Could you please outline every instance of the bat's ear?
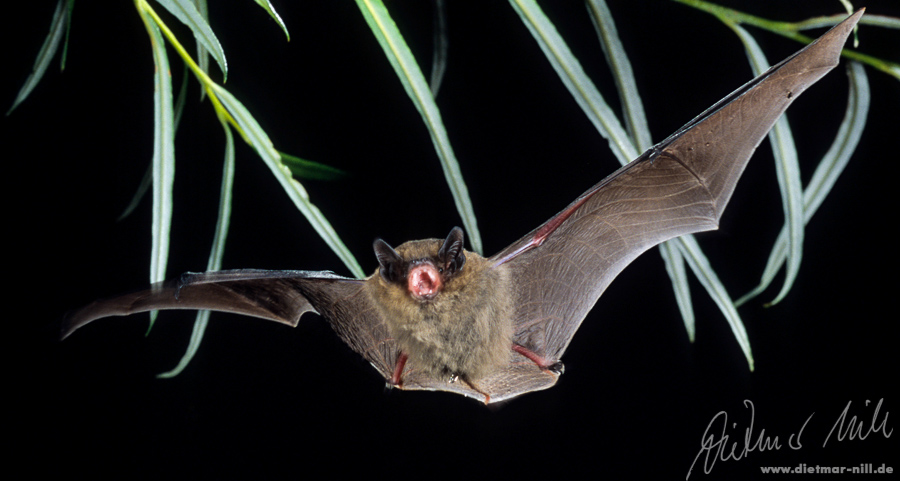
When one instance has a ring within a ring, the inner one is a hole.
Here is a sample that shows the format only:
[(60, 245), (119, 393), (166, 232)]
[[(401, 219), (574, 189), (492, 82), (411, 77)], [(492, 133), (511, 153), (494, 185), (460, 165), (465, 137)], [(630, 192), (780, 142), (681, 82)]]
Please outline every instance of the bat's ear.
[(380, 238), (375, 240), (373, 246), (375, 254), (380, 266), (380, 274), (387, 282), (400, 282), (402, 275), (402, 271), (403, 261), (399, 254), (389, 245)]
[(447, 274), (452, 274), (459, 271), (463, 266), (465, 262), (465, 255), (463, 249), (464, 237), (463, 230), (458, 227), (454, 227), (447, 237), (438, 253), (438, 257), (443, 267), (448, 270)]

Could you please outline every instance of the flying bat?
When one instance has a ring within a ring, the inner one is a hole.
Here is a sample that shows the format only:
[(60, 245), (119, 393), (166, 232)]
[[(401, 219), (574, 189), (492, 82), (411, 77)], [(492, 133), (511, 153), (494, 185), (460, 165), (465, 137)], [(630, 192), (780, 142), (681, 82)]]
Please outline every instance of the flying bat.
[(489, 403), (552, 387), (564, 369), (560, 359), (586, 315), (613, 279), (640, 254), (659, 243), (685, 234), (716, 229), (719, 220), (752, 153), (782, 113), (798, 95), (837, 65), (843, 44), (865, 10), (860, 10), (813, 42), (726, 97), (660, 143), (595, 185), (555, 216), (494, 256), (486, 258), (464, 249), (463, 231), (456, 226), (445, 239), (411, 241), (394, 248), (379, 238), (373, 243), (378, 269), (366, 279), (345, 278), (326, 271), (280, 271), (246, 269), (184, 274), (178, 279), (154, 285), (148, 290), (92, 303), (68, 315), (62, 325), (62, 338), (97, 318), (164, 309), (203, 309), (236, 313), (296, 326), (305, 312), (321, 314), (346, 344), (369, 361), (391, 386), (402, 389), (451, 391)]

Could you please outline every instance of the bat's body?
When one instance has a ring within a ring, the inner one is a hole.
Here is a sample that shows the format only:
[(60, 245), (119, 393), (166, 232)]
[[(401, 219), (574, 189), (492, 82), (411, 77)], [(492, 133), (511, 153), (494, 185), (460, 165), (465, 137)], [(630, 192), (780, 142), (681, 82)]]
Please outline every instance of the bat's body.
[[(366, 289), (393, 337), (414, 366), (439, 379), (449, 380), (459, 378), (470, 384), (507, 364), (512, 343), (514, 307), (511, 302), (511, 286), (508, 269), (504, 266), (493, 267), (486, 258), (462, 249), (463, 234), (461, 229), (455, 228), (443, 243), (438, 239), (408, 242), (398, 247), (393, 258), (388, 259), (387, 244), (380, 243), (376, 250), (381, 264), (377, 273), (366, 280)], [(394, 280), (387, 273), (393, 269), (397, 272)]]
[(491, 258), (485, 258), (462, 249), (462, 232), (456, 227), (444, 241), (436, 239), (404, 243), (395, 250), (379, 239), (374, 245), (380, 268), (366, 280), (347, 279), (328, 272), (241, 270), (191, 274), (142, 292), (92, 303), (66, 318), (63, 337), (96, 318), (160, 309), (207, 309), (239, 313), (295, 326), (304, 312), (320, 313), (348, 345), (368, 360), (391, 384), (402, 388), (452, 391), (491, 403), (554, 385), (563, 366), (559, 361), (577, 328), (607, 286), (634, 258), (653, 246), (677, 236), (714, 229), (752, 153), (781, 114), (796, 97), (836, 65), (846, 37), (863, 14), (860, 10), (816, 41), (726, 97), (671, 136), (596, 185), (547, 222)]

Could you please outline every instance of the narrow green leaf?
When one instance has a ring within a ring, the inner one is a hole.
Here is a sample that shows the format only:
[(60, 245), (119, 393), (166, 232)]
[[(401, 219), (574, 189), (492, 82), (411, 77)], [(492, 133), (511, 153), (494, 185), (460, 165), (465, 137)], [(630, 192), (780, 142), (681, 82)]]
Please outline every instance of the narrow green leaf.
[(251, 144), (258, 154), (269, 167), (295, 205), (307, 219), (329, 247), (333, 250), (352, 273), (359, 278), (366, 276), (353, 255), (349, 251), (336, 233), (331, 225), (316, 206), (310, 202), (308, 194), (301, 184), (293, 179), (290, 169), (281, 162), (281, 154), (275, 149), (267, 135), (246, 108), (226, 90), (217, 84), (209, 84), (208, 88), (225, 107), (243, 133), (247, 142)]
[(290, 41), (290, 37), (287, 29), (285, 24), (274, 8), (268, 0), (255, 0), (257, 4), (261, 6), (276, 22), (281, 27), (285, 34), (288, 41)]
[[(172, 187), (174, 180), (174, 126), (172, 88), (169, 65), (163, 38), (153, 16), (149, 15), (144, 0), (136, 0), (135, 4), (150, 36), (155, 66), (154, 79), (154, 127), (152, 237), (150, 279), (151, 284), (165, 280), (166, 267), (168, 255), (172, 214)], [(155, 311), (151, 316), (151, 329), (155, 316)]]
[[(221, 270), (222, 260), (230, 222), (232, 199), (235, 160), (233, 135), (229, 126), (224, 119), (221, 119), (226, 140), (222, 182), (220, 192), (220, 202), (215, 234), (207, 266), (207, 271)], [(210, 311), (204, 310), (197, 313), (187, 350), (173, 370), (158, 374), (157, 378), (169, 378), (174, 377), (181, 373), (194, 357), (202, 341), (209, 319)]]
[[(789, 247), (785, 280), (781, 291), (771, 303), (776, 304), (788, 293), (799, 272), (802, 256), (804, 233), (804, 218), (803, 197), (799, 161), (787, 117), (783, 114), (769, 133), (769, 137), (775, 159), (777, 177), (781, 194)], [(731, 22), (724, 22), (736, 33), (743, 43), (754, 74), (759, 75), (769, 68), (769, 64), (757, 43), (743, 28)]]
[(206, 51), (210, 53), (217, 62), (224, 78), (227, 78), (227, 64), (224, 52), (217, 38), (205, 18), (198, 10), (196, 6), (189, 0), (155, 0), (180, 21), (190, 28), (199, 44), (203, 46)]
[(771, 301), (773, 305), (781, 301), (789, 292), (799, 273), (803, 251), (804, 232), (803, 191), (801, 183), (798, 156), (789, 125), (787, 117), (783, 115), (775, 124), (769, 134), (776, 165), (776, 175), (781, 193), (783, 210), (785, 215), (785, 227), (789, 233), (788, 242), (789, 246), (785, 277), (782, 288), (776, 297)]
[(643, 152), (650, 148), (653, 144), (641, 98), (639, 94), (630, 61), (618, 36), (613, 17), (604, 0), (589, 0), (586, 4), (599, 37), (601, 46), (616, 83), (618, 94), (623, 107), (623, 115), (628, 132), (635, 144), (638, 151)]
[[(136, 209), (146, 192), (148, 192), (153, 180), (153, 166), (151, 162), (144, 174), (135, 193), (129, 203), (117, 219), (118, 222), (126, 218)], [(183, 110), (186, 102), (188, 79), (188, 72), (185, 68), (179, 93), (174, 106), (173, 131), (177, 132), (178, 127)]]
[(197, 312), (197, 316), (194, 323), (188, 345), (185, 352), (175, 367), (169, 371), (157, 374), (156, 377), (162, 379), (172, 378), (178, 376), (188, 365), (196, 354), (202, 341), (209, 319), (211, 311), (207, 310), (202, 310)]
[(566, 87), (601, 135), (609, 141), (610, 148), (621, 164), (625, 164), (638, 156), (638, 149), (600, 93), (583, 69), (553, 25), (534, 0), (510, 0), (511, 4), (533, 36)]
[(666, 270), (672, 284), (676, 299), (690, 342), (694, 342), (695, 338), (695, 318), (692, 303), (687, 275), (684, 263), (684, 259), (680, 251), (674, 242), (665, 242), (659, 245), (660, 253), (665, 263)]
[(748, 336), (739, 315), (724, 286), (718, 278), (693, 236), (684, 236), (679, 238), (676, 244), (681, 253), (697, 276), (701, 284), (707, 291), (725, 317), (737, 341), (745, 355), (750, 370), (754, 370), (754, 361)]
[[(894, 29), (900, 29), (900, 18), (881, 15), (871, 14), (867, 13), (864, 17), (860, 19), (860, 24), (865, 25), (877, 26)], [(832, 25), (843, 20), (847, 16), (834, 16), (836, 17)]]
[(26, 99), (42, 78), (59, 45), (65, 31), (67, 22), (66, 8), (66, 0), (59, 0), (51, 22), (50, 30), (37, 56), (31, 72), (18, 93), (12, 105), (5, 115), (9, 115), (20, 103)]
[(448, 53), (448, 39), (446, 21), (446, 8), (444, 0), (435, 0), (434, 5), (434, 44), (432, 60), (432, 67), (429, 85), (431, 89), (432, 97), (436, 98), (438, 94), (446, 69)]
[(332, 180), (340, 178), (346, 175), (346, 172), (331, 166), (308, 160), (280, 152), (281, 160), (291, 171), (294, 176), (300, 178), (316, 180)]
[(63, 43), (63, 49), (60, 61), (60, 71), (65, 71), (68, 49), (74, 6), (74, 0), (67, 0), (66, 25), (65, 35)]
[(430, 134), (455, 203), (470, 240), (473, 252), (482, 253), (482, 244), (479, 231), (469, 195), (447, 135), (440, 113), (430, 89), (419, 67), (399, 30), (381, 0), (356, 0), (358, 6), (409, 96), (421, 115)]
[(152, 162), (148, 166), (143, 176), (135, 193), (132, 197), (129, 203), (117, 219), (117, 221), (121, 221), (130, 216), (139, 204), (143, 197), (149, 190), (153, 181), (153, 167)]
[[(803, 195), (804, 209), (804, 223), (808, 223), (831, 189), (846, 166), (857, 146), (864, 130), (870, 102), (870, 92), (866, 75), (863, 66), (857, 62), (850, 62), (848, 66), (848, 75), (850, 79), (849, 97), (845, 115), (834, 141), (818, 165)], [(736, 301), (736, 305), (741, 305), (762, 293), (773, 281), (785, 260), (787, 255), (788, 235), (787, 228), (783, 227), (773, 247), (759, 285)]]
[(189, 76), (188, 69), (184, 69), (182, 77), (180, 89), (174, 105), (173, 129), (176, 133), (177, 131), (187, 98), (187, 87), (189, 80)]
[[(623, 107), (623, 114), (629, 134), (639, 151), (645, 151), (652, 146), (652, 137), (650, 133), (640, 95), (637, 89), (632, 67), (617, 32), (613, 17), (604, 0), (588, 0), (587, 6), (599, 37), (601, 46), (616, 83), (618, 94)], [(695, 338), (695, 321), (689, 285), (683, 258), (673, 242), (666, 242), (658, 246), (670, 279), (677, 304), (691, 343)]]
[[(209, 73), (209, 51), (203, 47), (199, 39), (196, 39), (197, 63), (200, 69), (207, 74)], [(208, 23), (208, 6), (206, 0), (193, 0), (194, 5), (202, 18)], [(201, 88), (201, 101), (205, 95), (205, 90)]]
[(853, 154), (859, 142), (865, 127), (871, 100), (871, 94), (866, 74), (862, 64), (858, 62), (852, 61), (847, 64), (847, 72), (849, 79), (848, 103), (844, 118), (832, 144), (818, 165), (804, 193), (804, 202), (805, 222), (809, 221), (831, 190)]
[[(534, 2), (513, 3), (513, 7), (520, 7), (519, 13), (564, 83), (603, 137), (610, 139), (610, 145), (622, 165), (637, 156), (637, 150), (644, 151), (652, 146), (651, 136), (630, 63), (619, 38), (611, 15), (604, 0), (590, 0), (587, 5), (599, 37), (602, 48), (615, 79), (630, 134), (625, 133), (615, 116), (553, 26)], [(673, 243), (678, 243), (677, 239), (661, 244), (660, 251), (672, 284), (675, 297), (690, 339), (694, 340), (694, 327), (695, 321), (689, 287), (683, 259)], [(698, 276), (714, 276), (714, 273), (698, 273)], [(624, 146), (616, 151), (615, 145)]]
[[(831, 26), (845, 19), (846, 15), (827, 17), (817, 17), (810, 20), (799, 22), (789, 22), (773, 21), (714, 4), (701, 0), (673, 0), (675, 1), (712, 14), (723, 20), (727, 19), (733, 22), (751, 25), (770, 31), (774, 33), (807, 44), (814, 39), (798, 33), (798, 30), (810, 28), (817, 26)], [(846, 58), (863, 62), (900, 80), (900, 64), (884, 60), (854, 51), (845, 49), (841, 54)], [(891, 28), (900, 28), (900, 19), (890, 17), (867, 14), (860, 19), (857, 27), (865, 25), (881, 26)]]

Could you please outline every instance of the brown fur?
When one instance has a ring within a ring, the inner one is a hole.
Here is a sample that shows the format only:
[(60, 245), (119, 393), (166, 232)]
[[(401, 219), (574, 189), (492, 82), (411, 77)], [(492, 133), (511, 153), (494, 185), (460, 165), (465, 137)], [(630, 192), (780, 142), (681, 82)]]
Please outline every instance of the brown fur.
[[(412, 297), (405, 286), (387, 283), (378, 272), (368, 279), (369, 290), (376, 306), (380, 309), (391, 333), (400, 342), (401, 350), (409, 356), (410, 367), (450, 379), (455, 375), (472, 382), (508, 363), (512, 341), (512, 308), (509, 295), (501, 294), (509, 292), (509, 278), (507, 270), (503, 266), (491, 268), (486, 258), (465, 250), (466, 262), (460, 272), (446, 280), (441, 292), (432, 300), (419, 300)], [(396, 251), (405, 260), (435, 258), (442, 244), (439, 239), (408, 242), (397, 247)]]

